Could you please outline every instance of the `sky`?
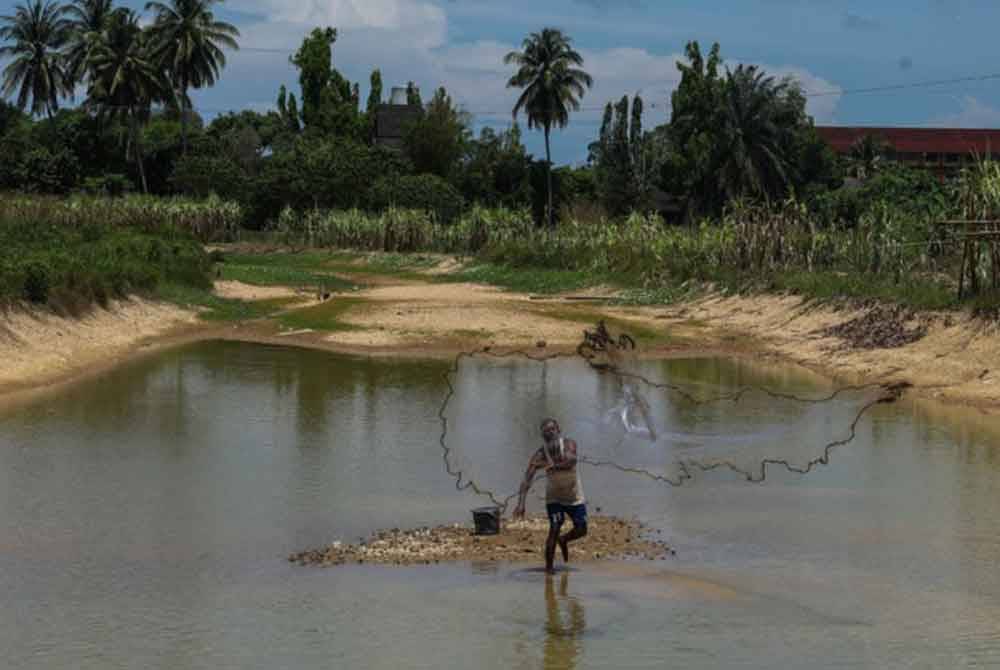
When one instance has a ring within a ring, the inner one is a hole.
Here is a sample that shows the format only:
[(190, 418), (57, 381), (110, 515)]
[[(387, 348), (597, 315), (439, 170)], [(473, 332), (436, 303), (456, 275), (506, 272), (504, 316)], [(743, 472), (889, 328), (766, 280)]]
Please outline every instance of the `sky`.
[[(551, 25), (571, 36), (595, 82), (568, 128), (553, 134), (553, 160), (561, 164), (582, 162), (598, 131), (603, 105), (624, 95), (642, 94), (647, 107), (644, 123), (649, 128), (668, 121), (670, 94), (680, 79), (676, 64), (689, 40), (698, 40), (706, 51), (712, 42), (719, 41), (726, 64), (755, 63), (773, 74), (795, 76), (811, 96), (807, 105), (817, 124), (1000, 127), (1000, 51), (993, 47), (1000, 18), (1000, 4), (994, 0), (884, 0), (863, 2), (826, 0), (298, 0), (226, 0), (216, 14), (240, 28), (242, 50), (231, 54), (221, 81), (213, 88), (195, 92), (193, 101), (206, 119), (229, 109), (272, 109), (280, 84), (297, 91), (296, 74), (287, 58), (314, 26), (338, 27), (339, 38), (334, 47), (334, 64), (349, 80), (360, 81), (364, 100), (371, 70), (379, 67), (385, 88), (415, 80), (426, 99), (441, 85), (472, 115), (476, 126), (508, 127), (516, 92), (504, 86), (513, 69), (502, 62), (503, 55), (519, 46), (525, 35)], [(529, 152), (544, 156), (541, 133), (524, 133)], [(924, 82), (991, 75), (995, 78), (930, 86), (919, 85)], [(0, 0), (0, 14), (8, 14), (21, 0)], [(910, 84), (918, 86), (875, 92), (857, 90)], [(140, 9), (144, 3), (127, 0), (120, 3)]]

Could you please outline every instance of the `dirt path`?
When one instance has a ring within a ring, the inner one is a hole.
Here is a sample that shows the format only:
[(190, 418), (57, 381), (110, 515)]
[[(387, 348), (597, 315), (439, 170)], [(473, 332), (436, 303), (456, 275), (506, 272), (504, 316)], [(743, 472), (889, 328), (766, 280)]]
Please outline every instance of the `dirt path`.
[[(273, 319), (221, 325), (206, 324), (193, 311), (137, 299), (116, 303), (108, 309), (96, 309), (82, 319), (65, 319), (46, 312), (10, 311), (0, 318), (0, 397), (8, 397), (82, 376), (140, 353), (178, 342), (199, 339), (229, 339), (313, 347), (343, 353), (389, 356), (449, 358), (460, 352), (484, 347), (572, 352), (585, 329), (603, 317), (614, 327), (638, 334), (644, 355), (651, 357), (730, 355), (795, 362), (843, 382), (906, 380), (914, 385), (914, 394), (993, 411), (1000, 409), (1000, 335), (995, 327), (959, 314), (923, 314), (891, 325), (918, 333), (917, 340), (894, 348), (863, 348), (831, 333), (852, 336), (880, 325), (871, 321), (856, 321), (865, 312), (810, 305), (799, 298), (776, 296), (730, 297), (714, 296), (666, 307), (624, 308), (554, 296), (542, 299), (476, 284), (424, 282), (366, 275), (367, 288), (323, 303), (307, 295), (302, 309), (335, 312), (338, 328), (290, 328)], [(251, 287), (227, 281), (216, 288), (221, 295), (256, 300), (294, 295), (292, 289)]]

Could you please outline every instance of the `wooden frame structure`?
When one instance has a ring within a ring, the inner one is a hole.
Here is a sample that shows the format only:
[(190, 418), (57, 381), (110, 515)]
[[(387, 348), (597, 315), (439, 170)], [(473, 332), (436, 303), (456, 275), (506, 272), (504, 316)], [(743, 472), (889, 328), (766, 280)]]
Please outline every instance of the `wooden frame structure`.
[(962, 299), (966, 295), (974, 295), (979, 293), (981, 289), (978, 270), (984, 249), (988, 254), (991, 261), (991, 287), (994, 292), (1000, 290), (1000, 220), (945, 220), (939, 224), (954, 229), (953, 238), (963, 243), (962, 261), (959, 276), (958, 298)]

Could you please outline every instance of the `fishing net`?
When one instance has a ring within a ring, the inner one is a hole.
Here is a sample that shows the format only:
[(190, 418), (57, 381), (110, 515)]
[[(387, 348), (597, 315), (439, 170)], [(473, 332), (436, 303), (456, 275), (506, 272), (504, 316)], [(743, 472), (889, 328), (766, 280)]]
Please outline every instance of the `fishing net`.
[[(907, 385), (874, 384), (816, 391), (814, 386), (776, 377), (773, 385), (744, 384), (746, 377), (760, 378), (760, 372), (714, 360), (679, 361), (670, 365), (642, 360), (635, 342), (627, 333), (612, 334), (603, 322), (586, 333), (575, 353), (542, 354), (530, 352), (481, 350), (459, 354), (446, 374), (448, 391), (439, 412), (443, 463), (458, 489), (472, 491), (504, 509), (513, 501), (530, 455), (540, 446), (539, 424), (544, 417), (557, 417), (565, 435), (580, 443), (583, 467), (613, 470), (667, 486), (679, 486), (706, 472), (725, 471), (751, 482), (763, 482), (774, 468), (804, 475), (829, 462), (833, 450), (854, 440), (863, 417), (878, 404), (898, 400)], [(586, 476), (584, 489), (594, 475)]]

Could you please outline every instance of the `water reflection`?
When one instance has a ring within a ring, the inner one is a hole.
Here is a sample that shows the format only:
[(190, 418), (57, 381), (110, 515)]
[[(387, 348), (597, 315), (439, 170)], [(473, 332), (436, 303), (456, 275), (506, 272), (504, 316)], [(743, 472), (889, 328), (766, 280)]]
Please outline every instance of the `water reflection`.
[[(286, 554), (336, 540), (354, 541), (376, 529), (470, 521), (468, 510), (484, 504), (444, 473), (438, 441), (446, 364), (340, 358), (320, 352), (226, 343), (203, 343), (144, 359), (0, 417), (0, 592), (9, 606), (0, 611), (0, 645), (11, 668), (211, 667), (215, 670), (296, 667), (661, 668), (666, 655), (679, 667), (987, 667), (1000, 653), (996, 622), (1000, 617), (1000, 429), (994, 417), (922, 403), (879, 406), (859, 426), (857, 439), (808, 477), (778, 473), (752, 487), (734, 477), (707, 475), (674, 490), (609, 468), (585, 467), (585, 489), (594, 508), (643, 519), (679, 550), (660, 575), (657, 567), (603, 569), (592, 565), (542, 580), (535, 563), (508, 579), (510, 567), (478, 563), (398, 571), (361, 566), (325, 571), (294, 568)], [(472, 473), (507, 493), (515, 488), (538, 441), (538, 420), (555, 414), (588, 456), (607, 456), (663, 471), (682, 456), (728, 455), (748, 459), (782, 450), (807, 459), (810, 449), (844, 433), (851, 403), (799, 406), (752, 393), (742, 402), (694, 406), (673, 393), (645, 390), (665, 440), (632, 444), (603, 440), (603, 410), (621, 402), (621, 380), (592, 372), (579, 362), (475, 361), (464, 362), (453, 381), (459, 392), (449, 407), (449, 442)], [(642, 362), (642, 373), (714, 396), (746, 383), (821, 397), (823, 389), (788, 368), (730, 360)]]
[[(545, 591), (547, 618), (546, 623), (546, 636), (544, 645), (543, 670), (575, 670), (582, 648), (582, 637), (586, 627), (585, 611), (582, 601), (576, 597), (569, 595), (569, 572), (562, 572), (558, 576), (549, 574), (545, 575)], [(556, 585), (558, 580), (558, 592)]]

